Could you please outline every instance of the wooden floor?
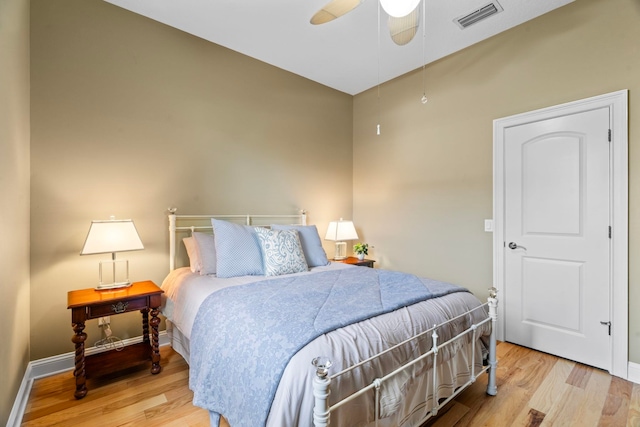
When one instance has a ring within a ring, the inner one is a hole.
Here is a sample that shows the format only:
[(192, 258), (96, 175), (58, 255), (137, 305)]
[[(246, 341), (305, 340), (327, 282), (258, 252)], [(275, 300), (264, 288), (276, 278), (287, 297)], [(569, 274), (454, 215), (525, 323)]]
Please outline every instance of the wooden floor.
[[(427, 427), (497, 426), (640, 426), (640, 386), (611, 376), (603, 371), (506, 343), (498, 343), (498, 395), (494, 397), (485, 395), (486, 377), (482, 377), (440, 412), (437, 418), (426, 423)], [(209, 426), (208, 412), (191, 404), (192, 394), (188, 387), (188, 367), (182, 358), (169, 347), (163, 347), (161, 351), (163, 371), (158, 375), (150, 375), (148, 369), (133, 371), (108, 378), (88, 380), (89, 394), (78, 402), (73, 396), (75, 385), (71, 371), (35, 381), (21, 426)]]

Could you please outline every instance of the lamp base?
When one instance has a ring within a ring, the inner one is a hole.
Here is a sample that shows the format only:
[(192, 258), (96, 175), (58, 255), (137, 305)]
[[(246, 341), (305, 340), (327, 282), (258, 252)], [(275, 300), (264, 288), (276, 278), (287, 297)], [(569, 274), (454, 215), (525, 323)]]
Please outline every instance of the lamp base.
[(98, 290), (102, 290), (124, 288), (131, 286), (131, 283), (129, 279), (129, 267), (128, 260), (116, 260), (114, 259), (110, 261), (101, 261), (99, 265), (99, 277), (98, 286), (94, 289)]
[(335, 245), (335, 255), (333, 259), (336, 260), (343, 260), (347, 258), (346, 253), (346, 242), (336, 242)]
[(112, 283), (108, 284), (104, 283), (100, 283), (97, 287), (94, 288), (97, 290), (106, 290), (117, 289), (129, 287), (133, 284), (130, 282), (119, 282), (117, 283)]

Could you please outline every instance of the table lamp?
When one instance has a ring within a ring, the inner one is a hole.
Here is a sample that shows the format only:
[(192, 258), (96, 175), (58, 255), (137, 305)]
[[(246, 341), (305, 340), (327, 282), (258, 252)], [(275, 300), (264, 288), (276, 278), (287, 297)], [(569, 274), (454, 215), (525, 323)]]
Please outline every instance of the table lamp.
[(345, 240), (357, 240), (358, 236), (352, 221), (344, 220), (341, 217), (339, 221), (330, 221), (325, 238), (324, 240), (335, 241), (335, 253), (334, 260), (341, 260), (347, 258), (346, 253), (346, 244)]
[[(99, 265), (99, 283), (96, 289), (115, 289), (130, 286), (129, 275), (129, 267), (128, 260), (120, 260), (116, 261), (116, 252), (140, 250), (144, 248), (134, 224), (131, 219), (117, 220), (113, 217), (109, 220), (93, 220), (80, 255), (111, 253), (112, 257), (111, 261), (101, 261)], [(117, 270), (115, 266), (119, 264), (124, 266)], [(110, 272), (113, 276), (108, 276)]]

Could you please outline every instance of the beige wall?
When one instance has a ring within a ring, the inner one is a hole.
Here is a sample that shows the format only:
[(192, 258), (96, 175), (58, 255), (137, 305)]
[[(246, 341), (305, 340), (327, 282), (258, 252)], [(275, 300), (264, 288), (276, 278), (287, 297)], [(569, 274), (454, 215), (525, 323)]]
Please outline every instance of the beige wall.
[(0, 90), (0, 209), (3, 218), (0, 224), (0, 235), (2, 239), (0, 246), (0, 288), (2, 305), (0, 312), (0, 425), (6, 424), (29, 359), (29, 169), (29, 2), (24, 0), (1, 0), (0, 5)]
[(492, 217), (492, 121), (498, 118), (623, 89), (630, 89), (629, 141), (630, 265), (630, 360), (640, 364), (640, 265), (635, 261), (640, 255), (640, 188), (639, 184), (640, 152), (636, 147), (640, 133), (640, 112), (635, 94), (640, 91), (640, 2), (636, 0), (578, 0), (573, 3), (428, 66), (426, 77), (429, 102), (423, 106), (419, 100), (422, 94), (422, 73), (418, 70), (381, 86), (381, 136), (374, 135), (377, 118), (375, 89), (361, 94), (354, 98), (354, 219), (364, 232), (363, 238), (375, 246), (375, 256), (383, 267), (409, 271), (459, 283), (484, 296), (492, 280), (492, 234), (483, 232), (483, 219)]
[[(70, 315), (66, 307), (67, 290), (94, 287), (101, 255), (79, 256), (91, 219), (133, 218), (146, 250), (118, 255), (129, 259), (132, 279), (151, 279), (160, 284), (168, 270), (167, 206), (177, 206), (180, 213), (295, 213), (298, 208), (308, 209), (310, 222), (317, 224), (322, 233), (331, 218), (352, 216), (352, 97), (97, 0), (33, 0), (31, 9), (32, 113), (32, 231), (31, 360), (72, 351)], [(122, 338), (140, 335), (138, 314), (133, 313), (111, 318), (113, 333)], [(98, 338), (96, 326), (88, 328), (90, 346)]]

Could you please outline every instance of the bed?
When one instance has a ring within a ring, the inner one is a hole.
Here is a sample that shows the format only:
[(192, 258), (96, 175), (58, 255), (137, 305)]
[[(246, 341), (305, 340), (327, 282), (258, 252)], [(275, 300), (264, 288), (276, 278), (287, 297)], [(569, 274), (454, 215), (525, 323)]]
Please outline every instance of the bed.
[[(496, 395), (495, 327), (497, 304), (494, 290), (484, 304), (464, 288), (402, 273), (328, 262), (315, 227), (307, 225), (305, 212), (293, 215), (176, 215), (175, 210), (169, 213), (170, 271), (162, 285), (166, 297), (163, 306), (171, 346), (190, 364), (190, 386), (194, 392), (194, 403), (211, 411), (211, 425), (217, 426), (222, 414), (232, 427), (280, 426), (379, 426), (418, 426), (437, 414), (438, 410), (482, 374), (488, 372), (487, 394)], [(250, 266), (255, 242), (261, 250), (261, 272)], [(296, 256), (280, 256), (284, 248)], [(252, 251), (241, 249), (246, 243)]]

